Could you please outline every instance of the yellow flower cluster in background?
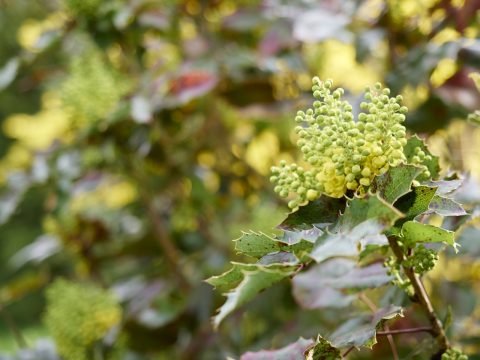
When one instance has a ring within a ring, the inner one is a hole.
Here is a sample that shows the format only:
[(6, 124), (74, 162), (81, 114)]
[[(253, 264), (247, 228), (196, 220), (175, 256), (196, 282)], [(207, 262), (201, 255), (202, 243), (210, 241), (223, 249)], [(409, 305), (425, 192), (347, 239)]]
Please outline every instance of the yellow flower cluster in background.
[(112, 328), (120, 323), (122, 316), (122, 309), (113, 296), (107, 291), (91, 285), (75, 283), (64, 280), (57, 280), (46, 290), (47, 308), (44, 320), (57, 345), (59, 353), (67, 360), (92, 360), (92, 345), (103, 338)]

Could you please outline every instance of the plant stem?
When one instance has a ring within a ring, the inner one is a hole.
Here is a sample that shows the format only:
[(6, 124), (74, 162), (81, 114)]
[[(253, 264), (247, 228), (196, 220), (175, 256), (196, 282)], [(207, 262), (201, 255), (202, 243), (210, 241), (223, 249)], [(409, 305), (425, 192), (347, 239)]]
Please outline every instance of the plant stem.
[(160, 215), (152, 202), (147, 204), (149, 217), (153, 227), (154, 232), (163, 251), (166, 259), (171, 268), (171, 270), (178, 281), (181, 288), (185, 290), (189, 289), (190, 285), (185, 275), (183, 274), (182, 269), (180, 262), (180, 257), (179, 253), (170, 236), (166, 230), (165, 225)]
[(432, 327), (428, 326), (424, 326), (422, 327), (411, 328), (401, 329), (397, 329), (382, 331), (378, 331), (375, 333), (379, 336), (386, 336), (398, 334), (411, 333), (423, 332), (427, 332), (431, 333), (433, 329)]
[[(405, 274), (409, 279), (414, 290), (414, 297), (425, 313), (431, 325), (431, 334), (436, 339), (439, 346), (439, 353), (442, 353), (451, 348), (442, 324), (435, 312), (431, 303), (430, 299), (418, 274), (414, 272), (413, 268), (404, 266), (402, 265)], [(387, 238), (392, 249), (399, 262), (402, 263), (405, 259), (404, 253), (394, 237)]]
[[(393, 358), (393, 360), (398, 360), (399, 358), (398, 352), (392, 335), (388, 334), (384, 334), (387, 336), (387, 340), (391, 349)], [(365, 303), (370, 309), (374, 314), (378, 309), (376, 305), (371, 301), (365, 293), (360, 293), (359, 295), (359, 299)], [(383, 328), (384, 332), (389, 332), (390, 330), (387, 324), (385, 324), (387, 323), (383, 324)], [(378, 331), (377, 334), (378, 336)]]
[(343, 353), (342, 358), (345, 358), (351, 351), (355, 349), (355, 346), (351, 346), (350, 348), (346, 350), (344, 354)]
[(5, 323), (12, 333), (17, 344), (20, 349), (28, 347), (27, 343), (21, 332), (17, 326), (15, 322), (8, 313), (2, 303), (0, 303), (0, 313), (3, 318), (5, 322)]

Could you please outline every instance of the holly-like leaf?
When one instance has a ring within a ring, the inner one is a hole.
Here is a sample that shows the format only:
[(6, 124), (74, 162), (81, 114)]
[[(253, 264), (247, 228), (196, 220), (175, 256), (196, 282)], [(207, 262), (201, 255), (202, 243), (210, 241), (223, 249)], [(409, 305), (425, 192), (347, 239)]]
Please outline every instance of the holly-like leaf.
[[(425, 160), (421, 163), (426, 166), (431, 174), (431, 178), (434, 179), (438, 178), (439, 173), (440, 169), (439, 162), (439, 158), (431, 154), (423, 140), (421, 140), (416, 134), (408, 139), (406, 146), (403, 149), (405, 155), (408, 163), (412, 163), (412, 158), (416, 155), (415, 150), (419, 146), (423, 152), (427, 155), (432, 156), (430, 161)], [(430, 180), (422, 175), (421, 174), (418, 178), (419, 181), (426, 180)]]
[(277, 264), (289, 264), (293, 265), (298, 263), (300, 261), (299, 260), (293, 253), (289, 252), (279, 251), (280, 252), (271, 253), (264, 256), (258, 261), (258, 264), (264, 265)]
[(449, 198), (440, 196), (439, 195), (435, 195), (429, 205), (429, 212), (433, 212), (443, 216), (462, 216), (468, 214), (465, 210), (460, 204), (453, 200)]
[(381, 223), (376, 219), (370, 219), (361, 223), (350, 230), (347, 231), (343, 230), (341, 232), (332, 234), (326, 233), (318, 239), (310, 255), (317, 263), (333, 257), (351, 257), (356, 256), (368, 245), (383, 245), (388, 244), (387, 238), (381, 234), (385, 227), (385, 225)]
[(288, 345), (282, 348), (274, 350), (263, 350), (256, 352), (248, 352), (242, 355), (240, 360), (285, 360), (300, 359), (304, 359), (304, 353), (311, 347), (316, 343), (310, 339), (299, 338), (296, 342)]
[(434, 243), (442, 242), (454, 247), (456, 246), (455, 239), (455, 233), (432, 225), (424, 224), (414, 221), (408, 221), (403, 224), (402, 229), (402, 234), (405, 240), (409, 244), (413, 244), (421, 242)]
[(238, 239), (234, 240), (235, 244), (235, 250), (240, 253), (256, 258), (260, 258), (270, 253), (276, 252), (280, 250), (280, 247), (277, 241), (273, 238), (261, 232), (257, 233), (252, 231), (250, 232), (243, 232), (242, 236)]
[(339, 327), (329, 338), (333, 346), (341, 348), (354, 346), (357, 347), (365, 347), (372, 348), (376, 343), (376, 332), (377, 328), (381, 322), (399, 316), (403, 316), (402, 308), (400, 307), (392, 305), (384, 309), (380, 309), (373, 314), (366, 315), (351, 319)]
[(428, 211), (430, 203), (435, 195), (437, 188), (433, 188), (428, 186), (419, 186), (414, 188), (412, 191), (403, 196), (395, 202), (394, 206), (405, 214), (405, 217), (400, 220), (400, 223), (414, 219), (415, 217)]
[(301, 207), (295, 212), (290, 213), (286, 219), (278, 226), (278, 229), (292, 231), (305, 230), (309, 230), (314, 227), (321, 229), (335, 222), (345, 207), (345, 198), (334, 198), (323, 195), (314, 201), (310, 202), (306, 205)]
[(332, 345), (329, 341), (318, 335), (315, 345), (310, 349), (305, 352), (305, 360), (334, 360), (342, 358), (340, 350)]
[[(226, 295), (228, 300), (221, 306), (217, 314), (213, 319), (213, 324), (216, 329), (223, 319), (232, 312), (251, 299), (261, 291), (271, 286), (285, 278), (293, 274), (296, 269), (296, 266), (277, 264), (268, 265), (254, 264), (246, 264), (234, 263), (234, 269), (218, 277), (212, 277), (206, 281), (218, 288), (227, 289), (232, 289)], [(235, 285), (226, 283), (232, 279)], [(240, 282), (237, 280), (240, 278)]]
[[(377, 263), (364, 267), (358, 267), (355, 261), (342, 258), (329, 260), (295, 276), (292, 281), (293, 289), (293, 295), (298, 304), (304, 308), (309, 309), (332, 307), (343, 307), (348, 305), (357, 298), (352, 292), (355, 290), (362, 290), (368, 288), (375, 288), (388, 283), (392, 278), (386, 274), (386, 270), (381, 264)], [(347, 295), (344, 291), (349, 290)]]
[(456, 190), (462, 185), (463, 181), (462, 179), (455, 179), (451, 180), (445, 180), (431, 181), (427, 181), (423, 182), (423, 185), (426, 185), (432, 187), (436, 187), (437, 189), (436, 194), (439, 195), (443, 196), (444, 195), (448, 195), (452, 193)]
[(345, 213), (339, 218), (337, 226), (335, 226), (334, 231), (350, 231), (356, 226), (369, 219), (374, 219), (385, 226), (390, 226), (403, 215), (400, 212), (384, 200), (379, 197), (379, 194), (370, 194), (362, 198), (356, 197), (349, 201), (345, 210)]
[(375, 179), (372, 185), (372, 190), (376, 192), (385, 200), (389, 203), (392, 204), (400, 197), (410, 191), (412, 181), (420, 174), (421, 170), (420, 168), (412, 165), (402, 164), (399, 166), (391, 168), (385, 173), (375, 178)]
[(319, 236), (324, 232), (315, 226), (311, 227), (313, 228), (308, 229), (295, 231), (285, 230), (282, 236), (278, 238), (278, 241), (290, 245), (294, 245), (299, 243), (304, 240), (312, 244), (316, 241)]

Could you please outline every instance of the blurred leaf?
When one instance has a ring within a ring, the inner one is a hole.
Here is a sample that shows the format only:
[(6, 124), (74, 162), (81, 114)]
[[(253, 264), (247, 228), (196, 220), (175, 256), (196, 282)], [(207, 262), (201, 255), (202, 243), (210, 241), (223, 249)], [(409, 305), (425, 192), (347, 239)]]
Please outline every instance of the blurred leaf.
[(148, 99), (142, 96), (138, 95), (132, 98), (131, 103), (131, 115), (134, 120), (138, 123), (142, 124), (143, 123), (149, 123), (152, 118), (152, 110), (151, 105)]
[(436, 195), (448, 195), (452, 193), (459, 188), (460, 188), (464, 181), (463, 179), (457, 179), (453, 180), (445, 180), (431, 181), (427, 181), (423, 182), (423, 184), (431, 187), (435, 187), (437, 188)]
[(25, 265), (30, 262), (37, 264), (57, 253), (62, 249), (61, 243), (59, 241), (56, 237), (48, 234), (44, 234), (36, 239), (35, 241), (19, 250), (10, 260), (10, 264), (15, 268), (19, 268)]
[(354, 346), (358, 348), (362, 346), (372, 348), (375, 343), (376, 345), (376, 331), (377, 327), (382, 321), (394, 318), (398, 316), (403, 316), (403, 308), (392, 305), (389, 307), (377, 310), (373, 315), (366, 315), (351, 319), (342, 325), (329, 337), (332, 344), (337, 347), (341, 348)]
[(280, 349), (274, 350), (263, 350), (256, 352), (248, 352), (242, 355), (240, 360), (282, 360), (303, 359), (305, 351), (314, 344), (314, 340), (308, 340), (303, 338), (299, 338), (296, 342), (289, 345)]
[(340, 40), (344, 42), (349, 42), (353, 37), (350, 31), (346, 27), (351, 21), (348, 17), (342, 14), (333, 13), (325, 9), (310, 9), (295, 17), (293, 33), (295, 39), (305, 42), (318, 42), (323, 40), (332, 38)]
[(310, 269), (295, 276), (292, 281), (294, 298), (303, 308), (310, 309), (332, 307), (343, 307), (348, 305), (357, 298), (352, 294), (352, 290), (360, 290), (368, 288), (376, 288), (390, 282), (392, 278), (386, 274), (386, 270), (381, 264), (377, 263), (362, 268), (357, 265), (355, 261), (340, 258), (331, 260), (316, 265)]
[(15, 78), (17, 74), (20, 63), (18, 58), (14, 58), (10, 59), (1, 69), (0, 67), (0, 90), (4, 89), (11, 84), (11, 83)]

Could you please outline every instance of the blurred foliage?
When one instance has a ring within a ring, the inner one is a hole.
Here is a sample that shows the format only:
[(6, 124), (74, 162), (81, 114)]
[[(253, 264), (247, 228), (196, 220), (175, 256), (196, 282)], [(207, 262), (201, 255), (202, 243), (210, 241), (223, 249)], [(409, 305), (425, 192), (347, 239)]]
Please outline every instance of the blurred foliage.
[[(59, 275), (74, 283), (89, 283), (112, 292), (124, 311), (117, 330), (86, 349), (97, 356), (118, 356), (131, 359), (223, 359), (227, 356), (237, 357), (248, 349), (280, 348), (297, 340), (296, 333), (308, 338), (332, 328), (339, 314), (331, 311), (299, 311), (286, 283), (273, 287), (228, 319), (216, 333), (209, 319), (223, 300), (202, 280), (225, 269), (234, 252), (230, 239), (239, 237), (241, 228), (269, 232), (286, 213), (286, 206), (278, 201), (268, 181), (269, 167), (283, 158), (291, 163), (296, 138), (289, 123), (298, 109), (310, 102), (311, 77), (334, 78), (352, 104), (358, 107), (364, 86), (380, 80), (403, 98), (410, 111), (406, 127), (427, 137), (431, 150), (441, 156), (444, 167), (472, 173), (460, 195), (472, 213), (478, 212), (480, 171), (478, 146), (480, 130), (464, 120), (480, 106), (480, 96), (469, 74), (479, 71), (479, 2), (475, 0), (367, 0), (293, 1), (271, 0), (172, 0), (159, 2), (151, 0), (0, 0), (0, 231), (0, 310), (5, 321), (0, 322), (1, 359), (58, 359), (53, 345), (55, 333), (49, 333), (42, 320), (50, 311), (45, 302), (47, 288)], [(469, 354), (479, 352), (480, 316), (478, 297), (478, 220), (460, 225), (461, 259), (441, 258), (430, 280), (436, 299), (459, 304), (451, 331)], [(386, 340), (375, 347), (377, 358), (390, 356)], [(16, 352), (14, 341), (25, 348)]]

